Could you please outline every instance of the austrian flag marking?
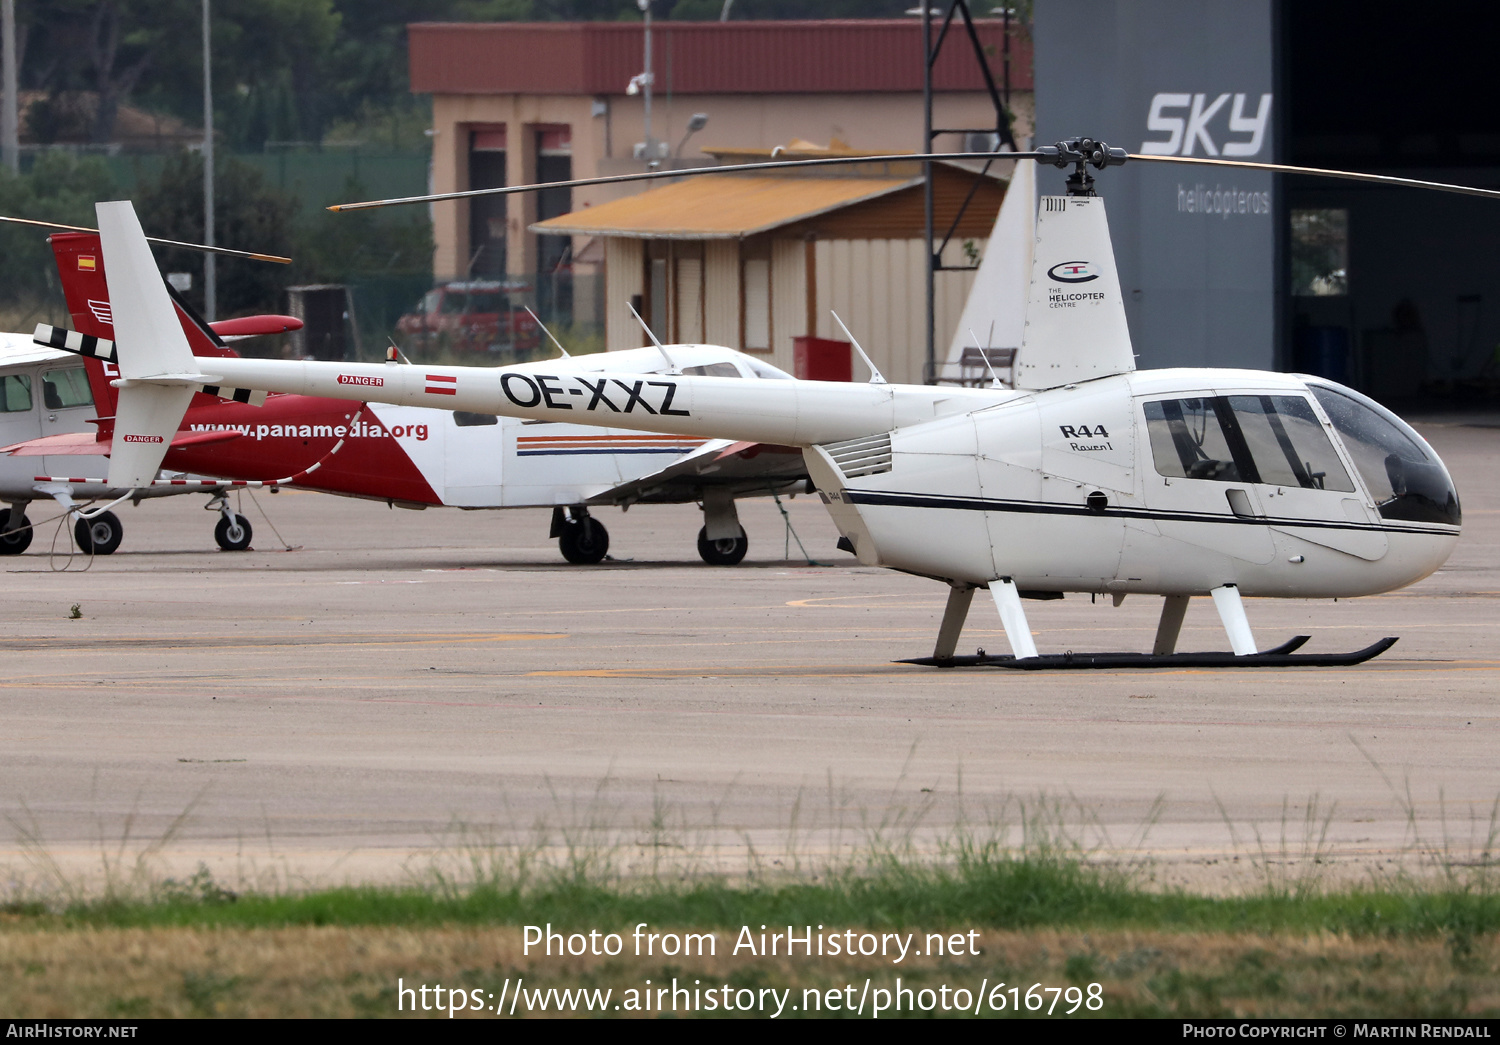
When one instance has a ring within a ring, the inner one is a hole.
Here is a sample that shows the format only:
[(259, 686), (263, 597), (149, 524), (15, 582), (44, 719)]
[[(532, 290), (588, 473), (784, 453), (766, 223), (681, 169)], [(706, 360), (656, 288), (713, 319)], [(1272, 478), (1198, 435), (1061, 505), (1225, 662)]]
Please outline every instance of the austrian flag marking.
[(427, 374), (425, 378), (427, 382), (425, 392), (429, 394), (456, 395), (456, 387), (457, 377), (452, 375), (441, 375)]

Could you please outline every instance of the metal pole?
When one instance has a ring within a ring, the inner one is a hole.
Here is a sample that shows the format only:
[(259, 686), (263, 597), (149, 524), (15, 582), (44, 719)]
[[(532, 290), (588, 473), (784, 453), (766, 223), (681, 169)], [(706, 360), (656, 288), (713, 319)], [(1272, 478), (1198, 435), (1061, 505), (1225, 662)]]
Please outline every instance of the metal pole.
[[(937, 376), (935, 354), (935, 272), (936, 260), (933, 256), (934, 236), (934, 192), (931, 160), (923, 161), (924, 183), (924, 237), (926, 258), (925, 273), (925, 352), (924, 383), (935, 383)], [(922, 0), (922, 37), (924, 61), (923, 97), (924, 101), (924, 126), (923, 153), (931, 153), (933, 139), (932, 128), (933, 122), (932, 105), (931, 0)]]
[(1012, 8), (1007, 6), (1004, 10), (1003, 44), (1004, 102), (1008, 115), (1011, 99), (1010, 62), (1011, 40), (1011, 24)]
[(644, 99), (644, 137), (648, 162), (655, 160), (652, 132), (652, 90), (653, 82), (651, 12), (650, 0), (644, 0), (642, 7), (644, 14), (644, 69), (645, 75), (643, 83)]
[(18, 116), (18, 72), (16, 66), (15, 19), (14, 0), (3, 0), (3, 9), (0, 13), (0, 36), (4, 37), (0, 45), (0, 57), (3, 61), (3, 102), (0, 106), (0, 162), (15, 175), (19, 173)]
[[(214, 208), (214, 140), (212, 94), (210, 33), (210, 0), (203, 0), (202, 38), (203, 66), (204, 142), (203, 147), (204, 177), (204, 245), (214, 246), (215, 213)], [(216, 321), (216, 257), (210, 252), (204, 257), (205, 318), (210, 322)]]

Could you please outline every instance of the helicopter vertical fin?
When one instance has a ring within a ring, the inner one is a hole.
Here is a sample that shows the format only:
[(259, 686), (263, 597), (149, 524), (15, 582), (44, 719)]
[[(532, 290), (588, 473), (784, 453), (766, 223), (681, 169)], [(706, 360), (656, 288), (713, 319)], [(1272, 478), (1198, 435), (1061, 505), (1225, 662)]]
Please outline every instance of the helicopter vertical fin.
[(1103, 201), (1100, 197), (1044, 196), (1040, 201), (1024, 334), (1014, 369), (1018, 388), (1038, 390), (1134, 371), (1135, 363)]
[(147, 486), (156, 476), (165, 453), (197, 388), (189, 379), (200, 371), (130, 201), (96, 204), (116, 344), (129, 349), (117, 356), (121, 377), (108, 481), (110, 486), (123, 489)]

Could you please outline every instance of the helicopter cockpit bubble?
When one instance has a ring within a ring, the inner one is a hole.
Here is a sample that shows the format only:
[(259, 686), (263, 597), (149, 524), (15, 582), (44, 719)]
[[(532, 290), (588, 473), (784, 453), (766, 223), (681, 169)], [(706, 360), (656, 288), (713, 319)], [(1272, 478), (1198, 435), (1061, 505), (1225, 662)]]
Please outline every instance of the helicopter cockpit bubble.
[(1383, 518), (1393, 520), (1461, 525), (1461, 510), (1455, 486), (1443, 463), (1422, 437), (1396, 415), (1369, 398), (1344, 386), (1310, 377), (1306, 383), (1328, 415), (1370, 491)]

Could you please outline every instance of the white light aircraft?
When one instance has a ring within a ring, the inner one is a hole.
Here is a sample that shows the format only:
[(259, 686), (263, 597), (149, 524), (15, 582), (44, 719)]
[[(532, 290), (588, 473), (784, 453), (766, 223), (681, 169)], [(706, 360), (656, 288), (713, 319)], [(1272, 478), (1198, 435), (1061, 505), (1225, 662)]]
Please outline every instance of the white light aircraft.
[[(189, 398), (207, 384), (480, 411), (530, 419), (594, 425), (629, 423), (668, 433), (797, 446), (835, 523), (861, 560), (944, 582), (950, 591), (934, 654), (915, 663), (1029, 668), (1106, 666), (1352, 664), (1377, 656), (1397, 640), (1391, 637), (1349, 654), (1302, 654), (1303, 635), (1270, 650), (1258, 650), (1245, 612), (1244, 597), (1337, 598), (1379, 593), (1414, 583), (1442, 566), (1460, 536), (1458, 495), (1443, 464), (1421, 436), (1389, 411), (1350, 389), (1317, 378), (1244, 370), (1191, 368), (1136, 372), (1104, 211), (1087, 170), (1124, 162), (1128, 155), (1084, 138), (1018, 156), (1074, 167), (1067, 195), (1041, 199), (1024, 341), (1016, 361), (1016, 389), (734, 380), (719, 377), (598, 372), (587, 377), (543, 368), (439, 368), (250, 360), (197, 360), (187, 351), (129, 203), (98, 205), (120, 345), (120, 408), (109, 482), (122, 488), (148, 485)], [(1021, 600), (1058, 598), (1067, 593), (1162, 595), (1164, 604), (1152, 653), (1039, 654)], [(991, 591), (1013, 656), (954, 656), (974, 590)], [(1182, 617), (1193, 596), (1210, 596), (1233, 653), (1175, 653)], [(433, 392), (432, 373), (445, 382), (441, 401)]]
[[(94, 383), (86, 372), (89, 362), (67, 352), (35, 342), (32, 334), (0, 333), (0, 447), (29, 441), (37, 444), (45, 470), (94, 473), (105, 470), (108, 445), (98, 446), (94, 438), (99, 422)], [(32, 502), (55, 503), (61, 511), (53, 518), (71, 520), (73, 539), (79, 549), (91, 554), (111, 554), (122, 544), (123, 526), (115, 512), (99, 511), (82, 518), (82, 507), (100, 499), (115, 500), (127, 494), (132, 501), (189, 493), (182, 487), (154, 486), (133, 491), (96, 484), (38, 481), (36, 460), (0, 455), (0, 555), (19, 555), (31, 545), (35, 526), (27, 511)], [(286, 316), (253, 316), (212, 324), (214, 334), (230, 341), (300, 328), (301, 321)], [(273, 256), (157, 240), (170, 245), (268, 261), (289, 260)], [(230, 514), (222, 486), (199, 484), (191, 492), (209, 495), (222, 516)], [(92, 233), (70, 226), (4, 217), (0, 221)], [(107, 316), (108, 302), (101, 303)]]
[[(735, 565), (745, 556), (749, 541), (738, 519), (736, 497), (797, 492), (806, 489), (807, 473), (796, 448), (557, 424), (543, 424), (487, 413), (369, 403), (354, 408), (346, 400), (290, 395), (251, 399), (247, 390), (241, 401), (207, 394), (195, 396), (162, 462), (169, 474), (219, 477), (223, 521), (215, 534), (224, 550), (246, 550), (253, 534), (248, 520), (230, 512), (221, 491), (244, 484), (308, 489), (379, 500), (404, 508), (453, 507), (469, 510), (533, 507), (553, 508), (551, 533), (568, 562), (591, 564), (606, 558), (609, 534), (590, 507), (699, 501), (705, 518), (697, 540), (698, 555), (711, 565)], [(64, 431), (6, 446), (3, 452), (18, 458), (46, 456), (46, 468), (74, 477), (105, 469), (102, 456), (112, 453), (118, 391), (109, 381), (119, 375), (109, 350), (115, 336), (107, 265), (97, 233), (52, 234), (50, 241), (74, 326), (73, 331), (41, 325), (34, 338), (78, 373), (83, 415), (91, 414), (89, 388), (97, 398), (98, 432), (86, 434), (82, 419)], [(668, 353), (658, 348), (564, 358), (516, 367), (588, 373), (605, 368), (644, 376), (669, 373), (702, 374), (748, 379), (792, 380), (791, 375), (743, 353), (712, 345), (678, 345)], [(209, 324), (169, 289), (180, 325), (200, 367), (218, 358), (235, 358), (230, 330), (279, 333), (278, 323), (302, 325), (290, 317), (249, 317)], [(181, 478), (149, 488), (158, 493), (205, 488), (198, 480)], [(110, 513), (78, 525), (119, 534), (118, 520)], [(81, 496), (79, 482), (40, 484), (59, 497)], [(0, 456), (0, 468), (20, 466), (29, 485), (36, 465)], [(89, 381), (82, 383), (78, 358), (58, 349), (71, 345), (81, 353)]]

